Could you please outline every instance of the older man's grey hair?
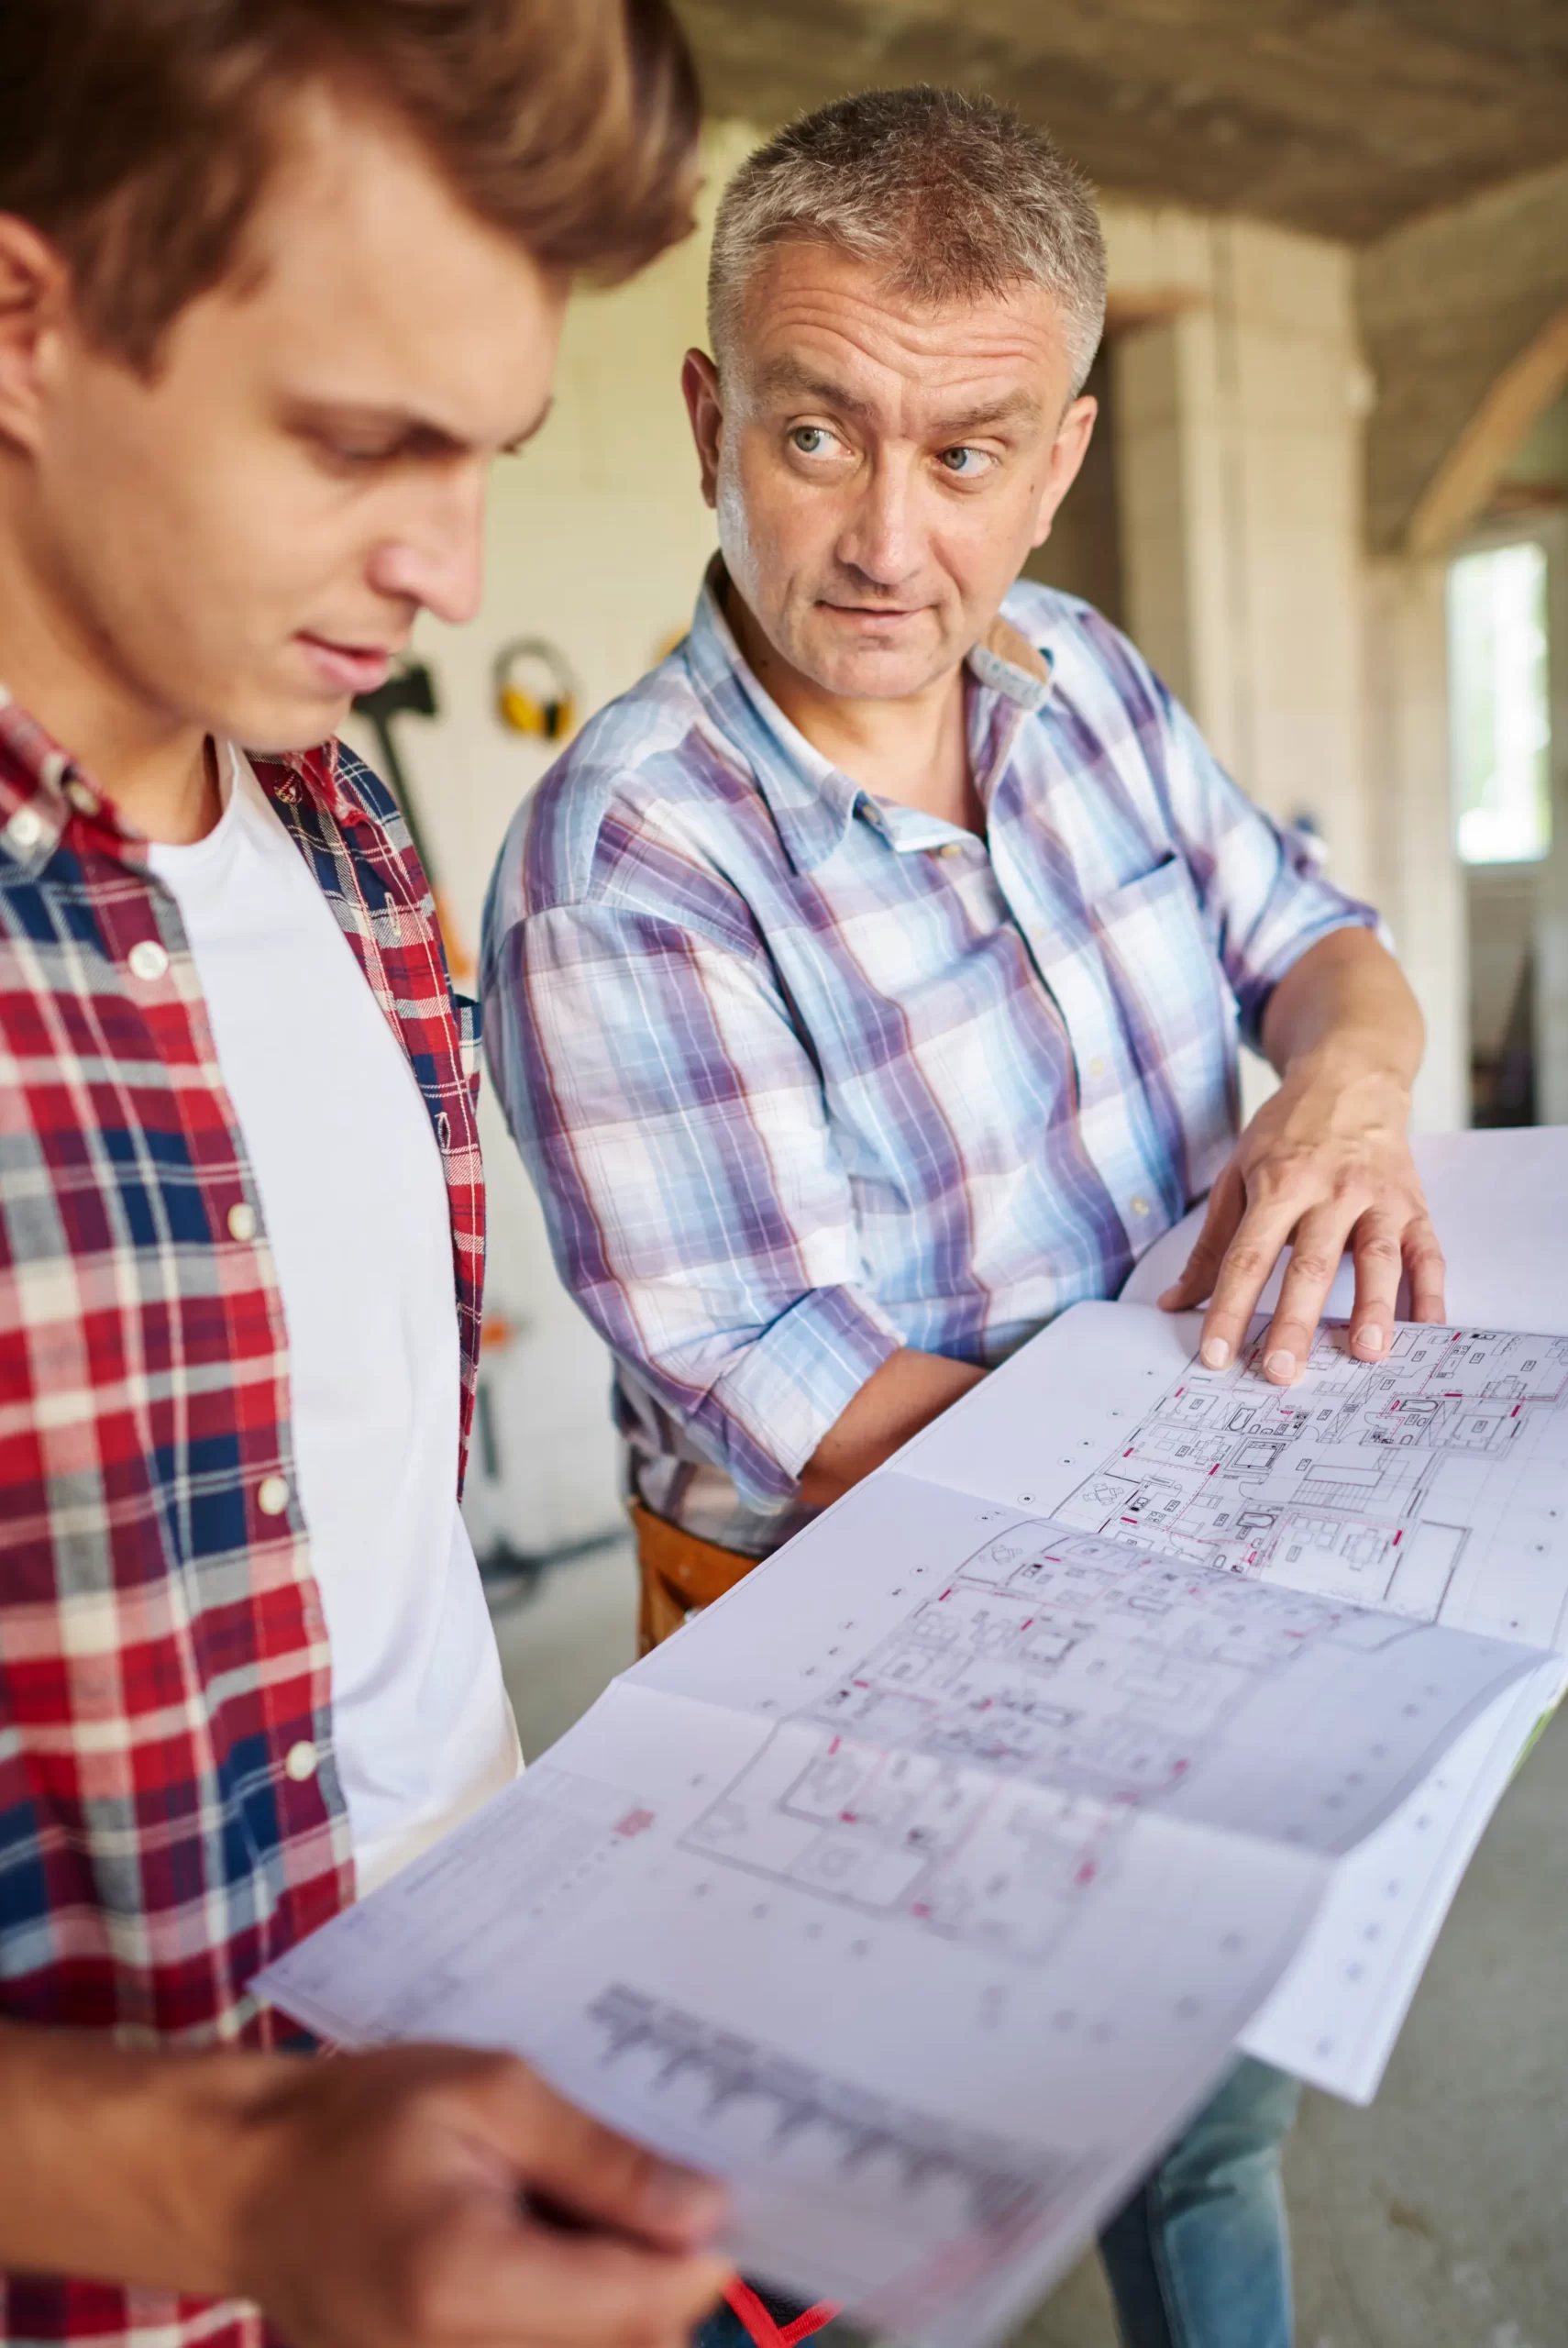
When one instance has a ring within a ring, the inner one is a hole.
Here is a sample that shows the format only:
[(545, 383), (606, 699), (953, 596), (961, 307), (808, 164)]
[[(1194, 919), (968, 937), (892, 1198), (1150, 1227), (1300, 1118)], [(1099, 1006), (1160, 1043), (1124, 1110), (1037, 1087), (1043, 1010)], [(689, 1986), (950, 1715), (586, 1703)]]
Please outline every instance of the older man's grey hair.
[(994, 101), (949, 90), (917, 86), (864, 93), (839, 100), (793, 123), (750, 156), (728, 183), (718, 208), (709, 276), (709, 329), (721, 374), (736, 346), (747, 289), (766, 251), (790, 240), (826, 243), (876, 265), (888, 290), (930, 305), (1007, 295), (1023, 283), (1043, 287), (1058, 304), (1072, 360), (1074, 392), (1087, 377), (1104, 327), (1107, 260), (1098, 214), (1088, 183), (1044, 135)]

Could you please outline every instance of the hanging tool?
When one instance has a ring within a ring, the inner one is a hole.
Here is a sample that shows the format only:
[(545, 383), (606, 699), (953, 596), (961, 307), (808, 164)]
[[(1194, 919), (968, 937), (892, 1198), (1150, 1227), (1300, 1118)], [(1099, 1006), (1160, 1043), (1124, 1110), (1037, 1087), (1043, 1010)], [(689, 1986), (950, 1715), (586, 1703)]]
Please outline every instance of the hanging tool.
[(565, 655), (546, 638), (534, 637), (515, 638), (500, 648), (493, 664), (494, 703), (497, 716), (510, 730), (550, 742), (564, 741), (576, 727), (582, 703), (581, 688)]
[(433, 672), (425, 663), (409, 659), (396, 667), (381, 686), (354, 698), (353, 710), (366, 718), (378, 738), (382, 775), (396, 798), (413, 844), (430, 885), (453, 979), (466, 980), (473, 975), (474, 961), (463, 942), (435, 868), (428, 841), (418, 814), (414, 791), (398, 752), (392, 731), (392, 720), (404, 714), (433, 718), (439, 713)]

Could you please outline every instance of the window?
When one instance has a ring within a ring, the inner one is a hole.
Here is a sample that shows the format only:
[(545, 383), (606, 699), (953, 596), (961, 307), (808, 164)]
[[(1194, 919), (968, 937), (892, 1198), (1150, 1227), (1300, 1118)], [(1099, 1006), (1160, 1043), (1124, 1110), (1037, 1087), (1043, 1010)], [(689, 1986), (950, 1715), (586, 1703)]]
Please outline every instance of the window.
[(1542, 545), (1526, 541), (1478, 550), (1455, 560), (1448, 575), (1448, 613), (1452, 747), (1458, 854), (1469, 865), (1541, 859), (1551, 847), (1550, 727), (1547, 658), (1547, 558)]

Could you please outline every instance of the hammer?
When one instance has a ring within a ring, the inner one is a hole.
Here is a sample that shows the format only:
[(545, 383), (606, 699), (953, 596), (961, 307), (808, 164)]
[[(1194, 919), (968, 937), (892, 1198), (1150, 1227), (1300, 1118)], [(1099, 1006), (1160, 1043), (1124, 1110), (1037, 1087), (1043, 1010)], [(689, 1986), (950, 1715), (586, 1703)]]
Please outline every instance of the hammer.
[(392, 720), (406, 714), (432, 719), (439, 713), (433, 671), (424, 662), (409, 661), (395, 669), (380, 687), (354, 698), (352, 708), (368, 720), (377, 738), (384, 777), (392, 792), (430, 886), (454, 976), (465, 978), (472, 974), (472, 961), (461, 943), (441, 889), (418, 815), (413, 789), (399, 756), (392, 731)]

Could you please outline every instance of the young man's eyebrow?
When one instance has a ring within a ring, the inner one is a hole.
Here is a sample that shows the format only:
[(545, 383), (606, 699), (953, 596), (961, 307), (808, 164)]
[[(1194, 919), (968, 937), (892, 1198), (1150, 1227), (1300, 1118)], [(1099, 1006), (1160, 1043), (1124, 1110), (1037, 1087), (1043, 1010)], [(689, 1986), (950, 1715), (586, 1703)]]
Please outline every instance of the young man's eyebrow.
[[(440, 423), (412, 409), (316, 399), (293, 403), (291, 417), (297, 428), (312, 431), (346, 431), (385, 439), (389, 444), (414, 447), (426, 455), (460, 456), (470, 454), (475, 444)], [(553, 406), (553, 398), (547, 398), (528, 424), (499, 447), (499, 454), (518, 453), (541, 430)]]

